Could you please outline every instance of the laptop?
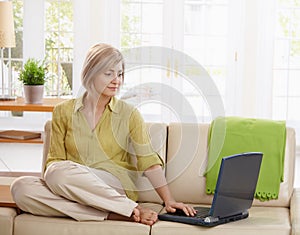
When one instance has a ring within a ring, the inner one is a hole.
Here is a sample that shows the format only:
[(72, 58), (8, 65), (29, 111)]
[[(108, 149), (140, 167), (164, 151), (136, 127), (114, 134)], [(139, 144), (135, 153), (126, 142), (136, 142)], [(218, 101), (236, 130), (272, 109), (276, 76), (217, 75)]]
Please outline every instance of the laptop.
[(178, 209), (175, 213), (166, 213), (158, 215), (159, 220), (170, 221), (203, 226), (213, 226), (247, 218), (249, 214), (248, 210), (252, 205), (260, 170), (261, 163), (263, 154), (259, 152), (248, 152), (222, 158), (214, 195), (211, 207), (195, 207), (198, 213), (194, 217), (186, 216), (184, 212)]

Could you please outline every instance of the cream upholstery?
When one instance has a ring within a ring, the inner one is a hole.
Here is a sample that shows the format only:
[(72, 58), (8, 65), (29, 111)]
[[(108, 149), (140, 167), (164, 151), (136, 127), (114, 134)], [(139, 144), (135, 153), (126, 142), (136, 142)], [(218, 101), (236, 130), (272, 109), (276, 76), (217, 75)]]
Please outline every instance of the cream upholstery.
[[(66, 218), (54, 218), (38, 216), (35, 216), (27, 214), (24, 214), (17, 216), (15, 220), (14, 235), (60, 235), (64, 234), (77, 235), (108, 235), (118, 235), (122, 234), (131, 235), (150, 234), (150, 227), (142, 224), (137, 223), (125, 222), (121, 221), (87, 222), (78, 222), (74, 220)], [(149, 207), (158, 212), (162, 208), (160, 205), (148, 204), (143, 205)]]
[[(154, 149), (160, 156), (165, 163), (166, 160), (167, 134), (167, 126), (166, 124), (154, 123), (148, 123), (149, 134), (150, 134), (152, 145)], [(137, 180), (136, 184), (139, 192), (139, 200), (142, 202), (153, 202), (162, 204), (162, 200), (159, 197), (157, 193), (156, 193), (148, 179), (146, 177), (140, 176)]]
[[(205, 193), (205, 178), (203, 175), (206, 167), (207, 145), (207, 138), (209, 126), (208, 124), (198, 124), (200, 125), (174, 123), (169, 125), (168, 136), (168, 144), (167, 161), (168, 163), (166, 176), (170, 185), (171, 190), (176, 197), (177, 200), (189, 203), (210, 204), (212, 200), (212, 196)], [(293, 192), (295, 157), (295, 133), (293, 129), (289, 128), (287, 130), (287, 139), (285, 155), (284, 170), (284, 182), (281, 183), (279, 195), (279, 199), (266, 202), (255, 200), (254, 205), (257, 206), (272, 206), (289, 207), (291, 196)], [(189, 158), (184, 165), (184, 169), (179, 169), (182, 165), (182, 158)], [(192, 143), (188, 140), (198, 138), (198, 141)], [(178, 188), (183, 189), (178, 193)], [(185, 139), (181, 139), (183, 135)], [(189, 181), (189, 185), (185, 183)], [(195, 147), (190, 145), (195, 144)]]
[[(287, 137), (284, 168), (284, 182), (282, 182), (280, 188), (279, 199), (266, 202), (262, 202), (255, 200), (253, 206), (250, 210), (248, 219), (218, 226), (210, 229), (161, 221), (155, 224), (152, 228), (151, 234), (160, 235), (174, 235), (185, 234), (188, 230), (188, 234), (198, 234), (202, 231), (206, 234), (258, 234), (281, 234), (300, 234), (299, 227), (294, 226), (299, 223), (300, 217), (299, 190), (297, 197), (293, 187), (294, 179), (295, 153), (295, 133), (293, 129), (287, 128)], [(208, 124), (201, 124), (197, 125), (191, 124), (171, 123), (168, 128), (167, 168), (166, 176), (169, 183), (170, 189), (176, 200), (198, 205), (205, 204), (211, 204), (212, 196), (205, 193), (205, 178), (203, 175), (206, 168), (207, 146), (207, 141), (209, 126)], [(292, 194), (293, 198), (291, 203), (292, 209), (289, 208)], [(290, 218), (290, 212), (294, 211)], [(295, 220), (291, 225), (291, 219)]]
[[(211, 228), (207, 228), (163, 221), (159, 221), (151, 227), (140, 224), (118, 221), (90, 222), (77, 222), (71, 219), (65, 218), (55, 218), (35, 216), (27, 214), (16, 215), (15, 209), (7, 208), (0, 208), (0, 234), (6, 235), (69, 234), (75, 235), (88, 234), (147, 234), (162, 235), (201, 234), (201, 232), (208, 234), (237, 235), (244, 234), (300, 235), (300, 189), (293, 189), (294, 177), (295, 155), (295, 133), (293, 129), (287, 128), (287, 137), (284, 168), (284, 182), (282, 182), (280, 188), (279, 199), (267, 202), (255, 201), (249, 213), (249, 218)], [(166, 174), (170, 189), (176, 200), (185, 202), (193, 205), (210, 204), (212, 200), (212, 196), (205, 195), (205, 178), (203, 175), (206, 166), (207, 146), (207, 141), (209, 124), (188, 124), (172, 123), (168, 125), (152, 123), (148, 125), (150, 132), (152, 143), (154, 148), (166, 162), (165, 166)], [(141, 202), (145, 205), (152, 208), (158, 212), (164, 212), (161, 201), (154, 190), (150, 188), (150, 184), (145, 177), (140, 177), (137, 182), (138, 188), (142, 190), (139, 194)], [(49, 146), (51, 122), (47, 122), (45, 126), (44, 154), (43, 163), (45, 162)]]
[(291, 227), (289, 217), (289, 209), (281, 207), (252, 207), (249, 212), (250, 214), (249, 218), (235, 222), (230, 223), (217, 226), (212, 228), (208, 228), (199, 226), (194, 226), (176, 223), (161, 221), (158, 222), (152, 226), (151, 235), (175, 235), (179, 234), (198, 235), (204, 233), (210, 235), (222, 234), (223, 235), (255, 235), (259, 234), (264, 235), (270, 234), (275, 235), (287, 235), (291, 234)]
[(3, 235), (9, 235), (13, 234), (14, 220), (17, 214), (15, 209), (11, 208), (0, 207), (0, 234)]
[[(79, 223), (73, 220), (65, 218), (55, 218), (39, 217), (31, 215), (26, 215), (24, 214), (17, 217), (15, 221), (15, 228), (14, 235), (52, 235), (69, 234), (73, 235), (78, 234), (84, 235), (115, 234), (115, 235), (124, 234), (133, 235), (146, 234), (150, 234), (150, 227), (139, 224), (117, 221), (119, 222), (111, 221), (106, 221), (103, 223), (99, 224), (99, 222), (81, 222)], [(65, 233), (62, 231), (68, 231)]]

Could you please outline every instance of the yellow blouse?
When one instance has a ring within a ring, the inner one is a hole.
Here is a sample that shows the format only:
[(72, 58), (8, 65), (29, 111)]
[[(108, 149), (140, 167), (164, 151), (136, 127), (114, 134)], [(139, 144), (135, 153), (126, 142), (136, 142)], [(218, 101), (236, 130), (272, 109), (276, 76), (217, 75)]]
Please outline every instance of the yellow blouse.
[[(128, 104), (123, 101), (113, 97), (105, 109), (101, 117), (94, 130), (91, 129), (81, 111), (83, 107), (82, 97), (68, 100), (57, 105), (53, 112), (51, 139), (49, 152), (47, 158), (46, 167), (55, 161), (70, 160), (92, 168), (108, 171), (119, 179), (128, 197), (135, 201), (139, 199), (134, 184), (137, 173), (143, 173), (147, 168), (158, 164), (163, 166), (163, 162), (159, 156), (152, 148), (148, 132), (142, 117), (137, 109)], [(136, 163), (132, 158), (132, 154), (137, 157)]]

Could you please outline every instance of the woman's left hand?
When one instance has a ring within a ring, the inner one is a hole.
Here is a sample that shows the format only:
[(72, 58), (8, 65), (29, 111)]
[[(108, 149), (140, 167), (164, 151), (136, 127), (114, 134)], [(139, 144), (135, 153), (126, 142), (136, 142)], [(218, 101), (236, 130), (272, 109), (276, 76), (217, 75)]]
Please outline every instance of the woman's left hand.
[(173, 213), (177, 211), (175, 210), (181, 210), (188, 216), (194, 216), (196, 214), (196, 210), (192, 207), (186, 204), (180, 202), (172, 201), (168, 201), (170, 202), (165, 202), (165, 207), (167, 212)]

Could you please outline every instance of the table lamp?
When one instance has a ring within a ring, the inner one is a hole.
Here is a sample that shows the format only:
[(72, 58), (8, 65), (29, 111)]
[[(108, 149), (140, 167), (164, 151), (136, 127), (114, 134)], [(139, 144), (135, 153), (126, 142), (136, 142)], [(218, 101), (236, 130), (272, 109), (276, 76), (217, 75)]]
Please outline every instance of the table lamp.
[[(12, 94), (5, 95), (4, 68), (4, 48), (8, 48), (15, 47), (15, 41), (14, 22), (13, 13), (12, 2), (8, 1), (0, 1), (0, 38), (1, 60), (1, 66), (2, 88), (2, 93), (0, 97), (0, 100), (11, 100), (15, 98), (9, 96)], [(10, 89), (8, 86), (8, 90)]]

